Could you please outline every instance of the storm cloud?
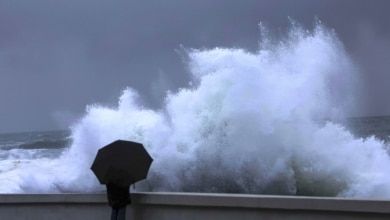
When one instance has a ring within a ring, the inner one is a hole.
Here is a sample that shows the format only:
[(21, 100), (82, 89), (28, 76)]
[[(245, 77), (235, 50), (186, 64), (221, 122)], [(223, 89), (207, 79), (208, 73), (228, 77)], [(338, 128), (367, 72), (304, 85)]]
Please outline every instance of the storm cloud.
[(105, 105), (115, 105), (122, 90), (129, 86), (138, 91), (145, 106), (157, 109), (161, 104), (166, 90), (174, 90), (187, 85), (190, 79), (180, 52), (182, 48), (203, 48), (226, 47), (243, 48), (250, 51), (257, 51), (260, 33), (258, 23), (263, 22), (276, 35), (284, 33), (290, 25), (289, 17), (311, 30), (317, 18), (325, 25), (334, 30), (361, 72), (362, 83), (359, 96), (361, 104), (357, 114), (361, 116), (390, 114), (390, 102), (387, 97), (390, 92), (389, 82), (390, 56), (390, 27), (388, 26), (390, 1), (321, 0), (255, 0), (233, 1), (211, 0), (184, 1), (180, 0), (160, 1), (156, 0), (146, 1), (127, 0), (105, 1), (101, 0), (67, 1), (37, 0), (2, 0), (0, 6), (0, 132), (64, 129), (73, 121), (82, 115), (87, 105), (98, 103)]

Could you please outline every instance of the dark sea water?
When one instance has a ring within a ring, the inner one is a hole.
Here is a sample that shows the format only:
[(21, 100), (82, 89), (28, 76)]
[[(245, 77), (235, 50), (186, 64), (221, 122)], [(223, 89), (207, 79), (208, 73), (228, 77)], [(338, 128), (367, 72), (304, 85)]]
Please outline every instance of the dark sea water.
[(4, 160), (9, 159), (24, 159), (47, 158), (56, 158), (62, 153), (65, 148), (70, 147), (71, 142), (70, 135), (70, 131), (66, 130), (59, 131), (40, 131), (30, 132), (12, 133), (0, 134), (0, 159)]

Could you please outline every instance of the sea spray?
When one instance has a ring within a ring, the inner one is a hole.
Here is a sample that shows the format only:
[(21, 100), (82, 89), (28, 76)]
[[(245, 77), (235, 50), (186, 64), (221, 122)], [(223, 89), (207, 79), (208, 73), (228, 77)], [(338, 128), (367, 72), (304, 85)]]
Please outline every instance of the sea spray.
[(92, 173), (90, 167), (98, 149), (116, 139), (124, 139), (142, 142), (154, 159), (147, 180), (137, 183), (136, 189), (142, 191), (181, 191), (305, 195), (390, 198), (389, 170), (390, 161), (385, 143), (372, 137), (362, 139), (354, 136), (338, 122), (353, 111), (358, 78), (357, 71), (334, 32), (318, 23), (313, 30), (307, 31), (295, 24), (283, 39), (275, 40), (266, 35), (261, 38), (259, 50), (254, 53), (242, 49), (216, 48), (208, 50), (188, 50), (188, 64), (193, 80), (191, 84), (175, 93), (168, 92), (163, 106), (158, 110), (146, 109), (139, 104), (137, 92), (130, 88), (123, 91), (116, 108), (94, 105), (89, 106), (84, 117), (72, 127), (72, 145), (59, 159), (26, 161), (0, 177), (13, 187), (0, 189), (9, 192), (92, 192), (104, 190)]

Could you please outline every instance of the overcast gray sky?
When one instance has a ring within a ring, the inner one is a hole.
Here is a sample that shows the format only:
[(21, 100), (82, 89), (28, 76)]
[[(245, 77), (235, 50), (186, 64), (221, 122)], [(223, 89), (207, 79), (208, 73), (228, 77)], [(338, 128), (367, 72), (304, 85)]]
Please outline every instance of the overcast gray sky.
[(288, 16), (310, 28), (317, 16), (326, 26), (334, 29), (363, 73), (364, 84), (361, 97), (364, 106), (360, 111), (360, 115), (390, 115), (390, 88), (389, 84), (390, 80), (390, 1), (384, 0), (235, 0), (109, 0), (0, 0), (0, 133), (7, 132), (46, 130), (66, 128), (71, 120), (82, 115), (87, 104), (100, 103), (106, 105), (115, 105), (122, 90), (127, 86), (131, 86), (141, 93), (146, 106), (158, 107), (161, 96), (154, 86), (163, 81), (163, 88), (173, 90), (187, 85), (188, 75), (179, 54), (175, 50), (180, 49), (180, 45), (189, 48), (239, 47), (254, 51), (258, 49), (259, 31), (258, 24), (263, 21), (273, 30), (286, 29), (289, 25)]

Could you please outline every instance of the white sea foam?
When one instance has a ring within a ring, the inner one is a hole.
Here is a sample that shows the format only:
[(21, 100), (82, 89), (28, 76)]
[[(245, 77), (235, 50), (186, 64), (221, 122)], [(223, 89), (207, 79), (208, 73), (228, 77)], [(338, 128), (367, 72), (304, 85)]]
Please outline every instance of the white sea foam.
[(217, 192), (316, 195), (382, 198), (390, 198), (389, 172), (390, 160), (384, 143), (374, 138), (358, 139), (336, 121), (353, 112), (356, 85), (358, 74), (335, 33), (318, 23), (312, 31), (304, 30), (294, 25), (284, 39), (276, 41), (264, 35), (260, 43), (260, 48), (255, 54), (241, 49), (218, 48), (207, 50), (188, 50), (189, 65), (193, 79), (192, 85), (175, 93), (168, 93), (163, 107), (158, 111), (146, 109), (139, 105), (137, 92), (130, 88), (123, 91), (116, 108), (94, 105), (87, 108), (86, 115), (72, 127), (72, 146), (57, 160), (31, 160), (23, 162), (6, 161), (8, 168), (0, 174), (1, 181), (7, 183), (0, 186), (1, 192), (90, 192), (104, 189), (91, 172), (90, 167), (98, 149), (116, 139), (124, 139), (142, 142), (154, 159), (147, 180), (137, 184), (137, 190)]

